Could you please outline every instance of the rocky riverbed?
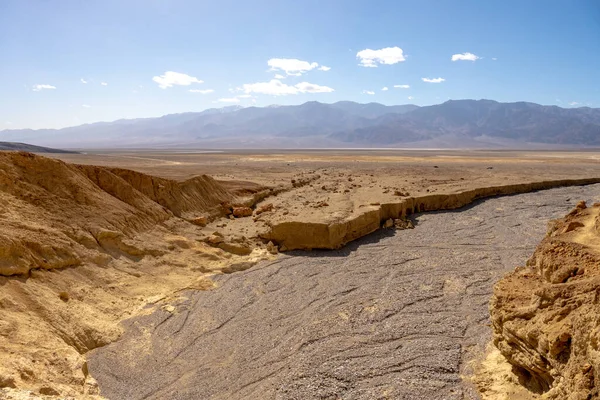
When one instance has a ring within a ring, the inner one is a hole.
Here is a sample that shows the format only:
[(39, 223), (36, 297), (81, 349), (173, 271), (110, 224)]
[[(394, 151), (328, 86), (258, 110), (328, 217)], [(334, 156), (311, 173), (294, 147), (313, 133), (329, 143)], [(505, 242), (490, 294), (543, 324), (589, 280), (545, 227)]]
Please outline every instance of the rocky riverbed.
[(455, 212), (435, 212), (415, 216), (416, 230), (383, 230), (354, 242), (341, 250), (288, 253), (273, 262), (264, 262), (247, 271), (215, 277), (216, 289), (208, 291), (188, 291), (178, 300), (158, 311), (126, 321), (126, 333), (119, 341), (93, 351), (88, 359), (88, 369), (99, 385), (101, 394), (110, 399), (375, 399), (475, 399), (479, 396), (466, 378), (471, 372), (470, 361), (481, 356), (490, 338), (488, 305), (493, 284), (514, 267), (523, 265), (545, 233), (548, 220), (562, 216), (581, 199), (591, 203), (600, 199), (600, 184), (584, 187), (564, 188), (486, 200)]

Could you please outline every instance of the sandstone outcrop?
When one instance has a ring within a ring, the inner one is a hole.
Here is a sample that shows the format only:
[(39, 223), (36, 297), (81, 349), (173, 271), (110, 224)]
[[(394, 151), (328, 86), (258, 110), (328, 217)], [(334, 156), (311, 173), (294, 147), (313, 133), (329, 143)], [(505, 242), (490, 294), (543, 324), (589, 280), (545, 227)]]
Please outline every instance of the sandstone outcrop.
[[(300, 249), (338, 249), (350, 242), (377, 230), (390, 218), (403, 220), (408, 216), (419, 212), (456, 209), (467, 205), (478, 199), (496, 196), (523, 193), (557, 187), (600, 183), (600, 178), (587, 178), (585, 179), (566, 179), (476, 188), (457, 193), (443, 194), (429, 194), (421, 196), (404, 198), (394, 202), (376, 203), (354, 210), (341, 218), (332, 217), (322, 221), (317, 221), (309, 214), (299, 218), (285, 218), (271, 222), (268, 231), (261, 233), (261, 237), (280, 245), (281, 249), (291, 250)], [(400, 228), (410, 228), (410, 224), (398, 223)]]
[(105, 263), (107, 255), (115, 257), (120, 253), (129, 256), (141, 256), (146, 251), (127, 243), (134, 234), (145, 231), (175, 216), (181, 216), (188, 212), (219, 213), (219, 203), (235, 197), (211, 177), (203, 176), (180, 182), (148, 176), (137, 172), (103, 167), (71, 165), (57, 160), (23, 153), (0, 153), (0, 199), (3, 205), (0, 216), (0, 275), (25, 275), (33, 268), (53, 269), (79, 265), (94, 259), (99, 264)]
[(589, 208), (581, 202), (565, 218), (550, 222), (548, 232), (527, 264), (504, 277), (495, 287), (490, 309), (494, 333), (494, 344), (512, 366), (522, 385), (541, 398), (577, 400), (594, 399), (600, 395), (600, 204)]

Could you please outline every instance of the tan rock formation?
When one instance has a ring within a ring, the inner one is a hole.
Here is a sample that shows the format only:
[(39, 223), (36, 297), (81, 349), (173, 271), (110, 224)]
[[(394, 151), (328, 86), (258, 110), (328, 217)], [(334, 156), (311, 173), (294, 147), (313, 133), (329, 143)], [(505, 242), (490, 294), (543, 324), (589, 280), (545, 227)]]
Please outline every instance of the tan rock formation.
[(600, 205), (586, 209), (585, 203), (579, 203), (576, 208), (564, 218), (550, 223), (548, 234), (542, 241), (525, 267), (518, 268), (504, 278), (496, 285), (490, 307), (494, 333), (494, 343), (513, 368), (519, 378), (520, 383), (540, 398), (577, 400), (598, 398), (600, 394), (600, 229)]
[(269, 230), (260, 234), (264, 239), (272, 241), (287, 250), (302, 249), (337, 249), (352, 241), (377, 230), (389, 219), (401, 219), (418, 212), (456, 209), (469, 204), (478, 199), (500, 195), (516, 194), (555, 187), (599, 183), (600, 179), (595, 178), (585, 179), (565, 179), (498, 186), (482, 187), (449, 194), (429, 194), (417, 197), (410, 197), (387, 203), (378, 203), (353, 210), (341, 218), (337, 218), (335, 213), (323, 220), (317, 221), (313, 215), (308, 213), (298, 217), (275, 219), (269, 222)]

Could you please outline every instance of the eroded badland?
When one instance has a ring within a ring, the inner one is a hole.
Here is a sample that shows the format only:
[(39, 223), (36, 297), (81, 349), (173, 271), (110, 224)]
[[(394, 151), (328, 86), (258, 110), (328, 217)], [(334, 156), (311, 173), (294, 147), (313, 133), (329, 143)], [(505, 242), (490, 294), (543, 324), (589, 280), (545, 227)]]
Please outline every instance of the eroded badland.
[[(286, 267), (284, 263), (310, 253), (283, 254), (291, 250), (338, 249), (381, 228), (420, 228), (417, 213), (461, 208), (481, 198), (600, 183), (600, 154), (592, 152), (327, 151), (198, 153), (108, 152), (55, 155), (51, 158), (28, 153), (0, 152), (0, 376), (1, 398), (26, 398), (40, 396), (134, 398), (107, 377), (107, 365), (118, 365), (124, 384), (134, 387), (123, 364), (130, 357), (158, 359), (165, 355), (168, 365), (184, 364), (185, 356), (173, 357), (172, 347), (161, 353), (155, 342), (156, 324), (130, 326), (121, 322), (165, 314), (164, 328), (185, 314), (181, 327), (170, 330), (172, 337), (188, 324), (196, 327), (193, 343), (210, 342), (201, 332), (227, 332), (230, 326), (255, 326), (238, 311), (222, 322), (215, 315), (227, 315), (229, 305), (239, 303), (244, 284), (232, 280), (251, 271)], [(424, 379), (421, 386), (447, 388), (446, 398), (522, 398), (540, 397), (582, 399), (597, 397), (597, 307), (598, 207), (580, 205), (564, 219), (556, 221), (527, 264), (512, 258), (477, 285), (479, 305), (487, 309), (493, 285), (503, 274), (517, 268), (496, 285), (490, 307), (494, 346), (486, 355), (467, 348), (460, 338), (469, 337), (470, 343), (486, 343), (491, 337), (487, 314), (468, 327), (452, 329), (441, 336), (459, 338), (445, 349), (457, 349), (457, 358), (431, 359), (426, 369), (401, 368)], [(321, 385), (334, 378), (290, 377), (273, 372), (269, 386), (257, 386), (246, 394), (259, 380), (239, 375), (251, 383), (236, 390), (235, 382), (223, 387), (207, 385), (215, 398), (250, 398), (264, 392), (266, 398), (320, 398), (419, 398), (418, 385), (408, 374), (390, 388), (371, 382), (362, 387), (352, 373), (325, 390)], [(391, 310), (416, 291), (438, 290), (441, 295), (418, 297), (403, 307), (434, 299), (451, 303), (469, 292), (471, 284), (450, 275), (452, 268), (442, 264), (426, 265), (404, 279), (418, 285), (385, 297)], [(397, 330), (377, 297), (381, 282), (373, 282), (371, 289), (335, 311), (336, 318), (373, 328), (372, 337), (380, 330)], [(304, 298), (312, 305), (347, 292), (311, 292), (313, 285), (295, 301), (269, 294), (255, 313), (295, 315)], [(302, 315), (327, 333), (322, 338), (308, 337), (291, 347), (298, 349), (352, 332), (351, 328), (306, 305)], [(288, 323), (275, 338), (216, 336), (241, 352), (241, 340), (250, 347), (283, 339), (301, 327)], [(222, 296), (225, 286), (232, 297), (205, 300), (213, 309), (190, 319), (181, 307), (192, 299), (202, 307), (204, 290)], [(206, 361), (221, 366), (214, 383), (232, 371), (223, 350)], [(198, 398), (194, 392), (160, 392), (159, 388), (138, 398)], [(382, 355), (375, 351), (357, 356), (376, 371), (401, 364), (377, 365)], [(375, 349), (367, 331), (352, 336), (352, 343)], [(318, 352), (324, 363), (342, 350), (334, 345)], [(428, 323), (413, 313), (402, 318), (417, 327)], [(363, 260), (360, 273), (378, 275), (376, 267)], [(109, 345), (122, 337), (130, 344), (115, 353)], [(390, 258), (389, 265), (380, 265), (381, 271), (408, 268)], [(373, 317), (353, 319), (352, 309), (359, 306)], [(453, 325), (441, 307), (440, 332)], [(437, 368), (450, 371), (445, 378), (423, 373)], [(411, 346), (386, 347), (386, 352), (409, 352)], [(101, 349), (123, 356), (121, 361), (112, 361)], [(344, 275), (323, 278), (319, 282), (345, 281)], [(195, 325), (212, 315), (214, 326)], [(294, 358), (291, 354), (276, 358), (282, 365)], [(578, 203), (575, 193), (560, 201)], [(401, 397), (408, 386), (415, 397)], [(268, 308), (288, 303), (286, 311)], [(180, 378), (186, 373), (175, 368), (172, 373)], [(495, 232), (490, 245), (502, 239)], [(269, 273), (258, 280), (264, 283), (272, 277)], [(427, 236), (435, 243), (436, 229)], [(318, 270), (330, 268), (324, 260)], [(239, 366), (244, 361), (229, 355)], [(92, 352), (98, 360), (88, 364)], [(443, 351), (431, 346), (430, 353)]]

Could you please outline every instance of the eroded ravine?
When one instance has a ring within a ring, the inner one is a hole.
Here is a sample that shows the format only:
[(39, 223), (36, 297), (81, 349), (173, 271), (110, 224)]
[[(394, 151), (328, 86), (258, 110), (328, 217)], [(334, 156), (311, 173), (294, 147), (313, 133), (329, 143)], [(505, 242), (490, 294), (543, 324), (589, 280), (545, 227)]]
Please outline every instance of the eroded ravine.
[(545, 232), (547, 220), (561, 216), (579, 200), (596, 201), (600, 198), (600, 184), (586, 187), (565, 188), (488, 200), (457, 212), (429, 213), (417, 216), (418, 229), (402, 231), (381, 231), (357, 241), (339, 251), (288, 254), (277, 260), (240, 273), (215, 277), (219, 288), (205, 292), (188, 292), (172, 311), (168, 308), (126, 322), (126, 334), (117, 342), (92, 352), (88, 360), (90, 372), (98, 381), (102, 395), (110, 399), (154, 398), (159, 399), (302, 399), (321, 398), (366, 399), (379, 398), (422, 399), (460, 399), (477, 398), (476, 394), (461, 377), (469, 372), (468, 361), (480, 354), (490, 338), (488, 304), (493, 285), (504, 273), (525, 262)]

